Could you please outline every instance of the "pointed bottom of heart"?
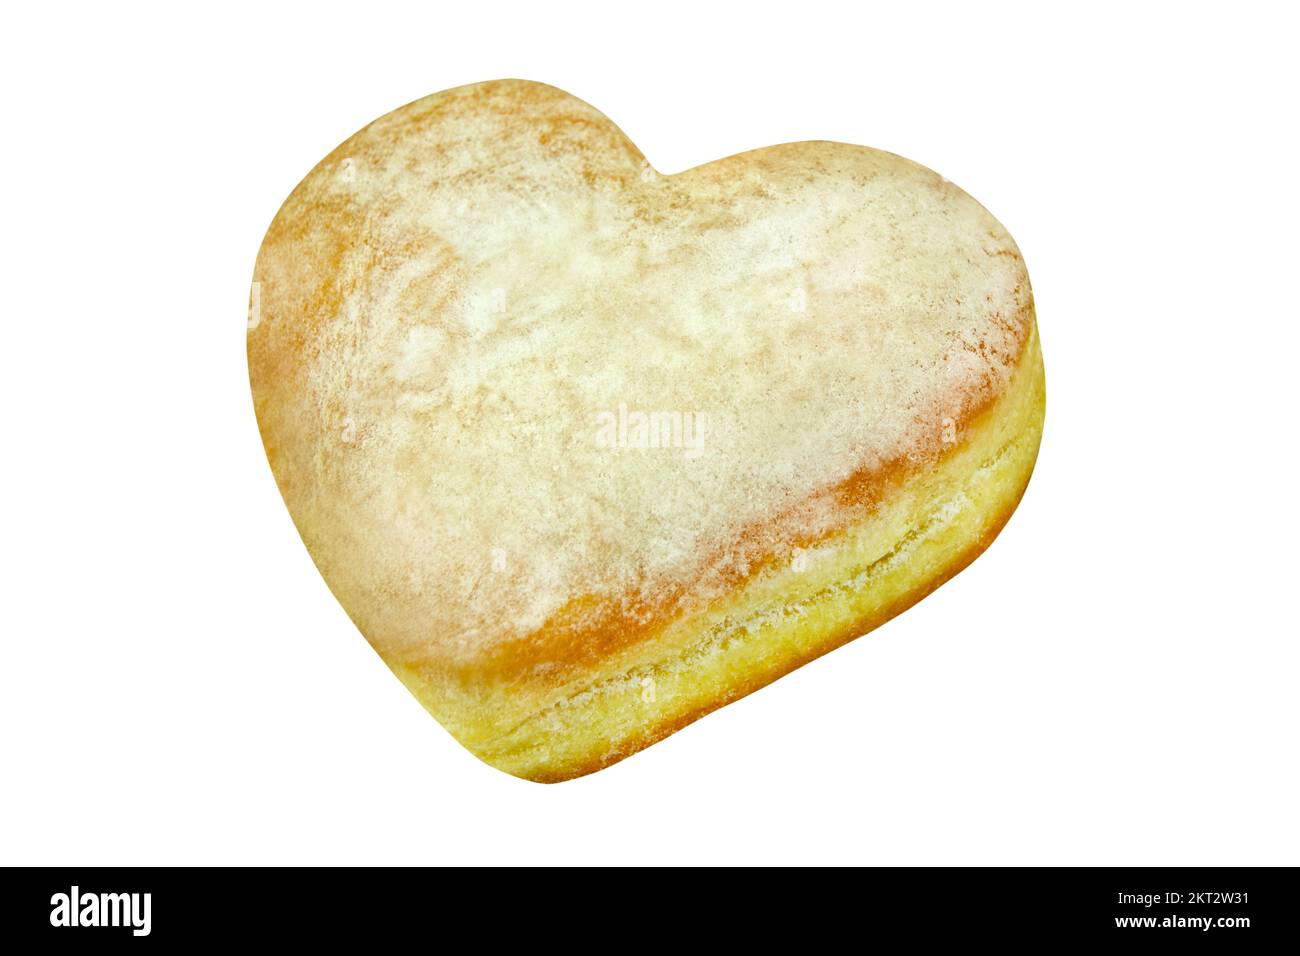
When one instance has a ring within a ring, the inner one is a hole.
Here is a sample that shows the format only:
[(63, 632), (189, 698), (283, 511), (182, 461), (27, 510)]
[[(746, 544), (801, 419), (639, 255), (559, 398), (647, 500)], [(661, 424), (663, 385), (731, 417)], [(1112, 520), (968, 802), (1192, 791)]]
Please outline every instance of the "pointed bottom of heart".
[[(905, 475), (864, 521), (815, 546), (802, 566), (771, 569), (750, 581), (729, 600), (669, 625), (651, 644), (667, 653), (627, 668), (617, 665), (580, 686), (569, 686), (539, 707), (528, 698), (492, 700), (458, 691), (396, 665), (393, 670), (431, 714), (477, 757), (506, 773), (539, 782), (561, 782), (605, 768), (666, 737), (712, 711), (742, 697), (880, 625), (918, 602), (981, 555), (1000, 531), (1022, 498), (1037, 456), (1045, 405), (1042, 362), (1035, 330), (1026, 347), (1012, 386), (996, 403), (964, 428), (961, 439), (940, 463)], [(979, 628), (996, 628), (997, 621), (985, 621)]]

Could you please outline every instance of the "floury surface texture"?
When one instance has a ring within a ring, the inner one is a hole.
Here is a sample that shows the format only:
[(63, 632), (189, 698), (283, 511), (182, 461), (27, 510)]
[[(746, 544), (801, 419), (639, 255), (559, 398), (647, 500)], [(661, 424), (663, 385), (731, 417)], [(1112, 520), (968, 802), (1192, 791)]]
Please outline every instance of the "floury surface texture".
[[(524, 777), (560, 780), (605, 766), (896, 614), (974, 557), (1009, 516), (1031, 471), (1042, 419), (1042, 379), (1029, 280), (1013, 239), (980, 204), (938, 174), (889, 153), (825, 141), (767, 147), (670, 176), (659, 175), (615, 125), (586, 103), (545, 84), (499, 80), (435, 94), (377, 120), (340, 146), (295, 189), (270, 226), (256, 265), (247, 345), (255, 405), (270, 463), (296, 525), (328, 584), (368, 640), (429, 710), (479, 757)], [(892, 592), (848, 594), (843, 612), (824, 618), (827, 588), (845, 588), (945, 509), (974, 509), (969, 524)], [(710, 652), (725, 631), (751, 643), (740, 657)]]

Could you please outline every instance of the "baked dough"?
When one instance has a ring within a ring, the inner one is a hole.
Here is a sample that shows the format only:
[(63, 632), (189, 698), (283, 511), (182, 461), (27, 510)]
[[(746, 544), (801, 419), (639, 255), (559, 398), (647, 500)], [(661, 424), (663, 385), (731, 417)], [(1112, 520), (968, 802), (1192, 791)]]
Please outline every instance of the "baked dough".
[(492, 766), (535, 781), (561, 781), (608, 766), (900, 613), (982, 553), (1018, 504), (1038, 453), (1045, 389), (1028, 275), (1013, 239), (982, 206), (938, 174), (887, 152), (829, 142), (794, 143), (748, 152), (667, 177), (656, 172), (617, 127), (588, 104), (547, 85), (513, 80), (476, 84), (423, 98), (370, 124), (336, 149), (293, 191), (269, 228), (256, 264), (247, 344), (252, 391), (268, 458), (286, 504), (320, 572), (365, 637), (422, 704), (467, 748)]

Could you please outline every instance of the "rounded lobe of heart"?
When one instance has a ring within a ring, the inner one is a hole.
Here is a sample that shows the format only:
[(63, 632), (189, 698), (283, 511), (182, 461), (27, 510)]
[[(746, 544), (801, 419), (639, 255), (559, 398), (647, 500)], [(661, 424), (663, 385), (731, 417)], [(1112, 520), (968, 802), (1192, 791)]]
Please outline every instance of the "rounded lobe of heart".
[[(965, 425), (1006, 391), (1034, 326), (1029, 280), (1013, 239), (982, 206), (936, 173), (889, 153), (825, 141), (759, 149), (670, 176), (658, 174), (615, 125), (582, 101), (543, 84), (501, 80), (420, 99), (371, 124), (336, 149), (295, 189), (269, 228), (255, 271), (260, 319), (250, 323), (248, 352), (255, 405), (272, 468), (293, 518), (329, 586), (386, 661), (461, 684), (561, 686), (678, 618), (868, 515), (899, 476), (936, 466)], [(637, 414), (666, 416), (664, 448), (637, 446)]]

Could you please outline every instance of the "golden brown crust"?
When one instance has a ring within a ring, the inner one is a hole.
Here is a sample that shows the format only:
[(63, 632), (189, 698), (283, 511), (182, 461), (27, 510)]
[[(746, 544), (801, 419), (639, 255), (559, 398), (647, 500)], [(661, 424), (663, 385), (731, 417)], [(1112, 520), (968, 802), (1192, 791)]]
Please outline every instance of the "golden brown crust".
[[(1033, 336), (1032, 300), (1023, 264), (1007, 232), (972, 199), (933, 172), (887, 153), (835, 143), (796, 143), (738, 155), (667, 178), (656, 173), (615, 125), (587, 104), (543, 84), (501, 80), (445, 92), (390, 113), (342, 144), (294, 190), (270, 228), (258, 259), (249, 336), (250, 379), (267, 454), (288, 508), (325, 579), (371, 643), (441, 720), (475, 752), (588, 689), (668, 658), (692, 642), (683, 625), (766, 583), (795, 553), (824, 551), (914, 491), (1006, 396)], [(680, 426), (670, 448), (600, 444), (616, 408), (623, 443), (628, 404)], [(732, 691), (766, 683), (810, 657), (800, 650), (783, 666), (735, 679)], [(815, 656), (880, 614), (837, 627)], [(657, 739), (693, 718), (677, 714), (647, 733)], [(573, 767), (536, 766), (525, 776), (571, 776)], [(958, 542), (947, 574), (975, 551)]]

